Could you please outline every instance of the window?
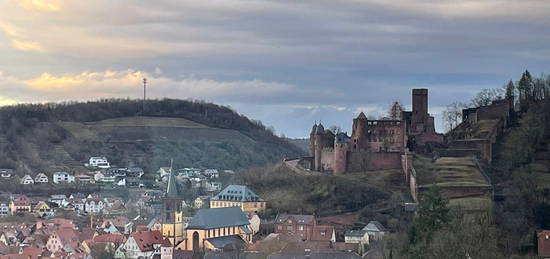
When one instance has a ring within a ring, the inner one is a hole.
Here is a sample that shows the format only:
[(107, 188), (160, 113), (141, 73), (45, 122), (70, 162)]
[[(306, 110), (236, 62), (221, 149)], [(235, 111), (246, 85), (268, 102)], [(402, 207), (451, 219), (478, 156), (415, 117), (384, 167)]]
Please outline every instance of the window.
[(282, 226), (280, 225), (278, 225), (277, 228), (278, 230), (282, 230)]
[(302, 225), (300, 225), (299, 228), (300, 231), (303, 231), (304, 230), (304, 226)]

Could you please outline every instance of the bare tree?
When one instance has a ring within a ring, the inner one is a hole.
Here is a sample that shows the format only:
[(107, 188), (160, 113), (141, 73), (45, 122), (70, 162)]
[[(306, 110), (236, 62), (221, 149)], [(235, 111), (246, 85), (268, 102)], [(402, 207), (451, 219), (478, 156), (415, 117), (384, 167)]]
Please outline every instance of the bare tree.
[(446, 108), (443, 113), (443, 117), (446, 125), (449, 130), (451, 130), (459, 124), (462, 120), (462, 109), (466, 108), (467, 106), (466, 104), (459, 102), (454, 102), (449, 105)]
[(486, 106), (490, 105), (493, 101), (498, 100), (500, 100), (504, 98), (506, 89), (502, 88), (495, 88), (493, 89), (484, 89), (477, 93), (477, 95), (472, 99), (471, 104), (473, 107)]
[(342, 131), (341, 127), (340, 127), (336, 125), (333, 125), (329, 127), (329, 130), (335, 134), (336, 134)]
[(402, 113), (404, 110), (403, 106), (400, 101), (396, 100), (397, 101), (394, 101), (389, 110), (387, 116), (390, 120), (401, 120), (402, 118)]

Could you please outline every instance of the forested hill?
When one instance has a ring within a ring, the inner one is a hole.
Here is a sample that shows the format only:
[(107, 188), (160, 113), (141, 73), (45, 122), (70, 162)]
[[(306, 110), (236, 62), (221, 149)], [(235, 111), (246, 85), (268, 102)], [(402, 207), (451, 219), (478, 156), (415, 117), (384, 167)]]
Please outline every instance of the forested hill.
[(99, 101), (41, 104), (25, 104), (0, 108), (0, 168), (14, 168), (23, 173), (32, 173), (56, 170), (68, 170), (82, 164), (91, 156), (106, 156), (117, 166), (140, 166), (152, 170), (157, 170), (159, 166), (168, 166), (172, 157), (176, 167), (210, 167), (226, 169), (237, 169), (255, 166), (279, 160), (285, 157), (294, 157), (304, 154), (299, 148), (276, 136), (259, 121), (251, 120), (227, 107), (201, 101), (191, 101), (170, 99), (156, 100), (147, 100), (144, 106), (141, 100), (117, 99), (108, 99)]

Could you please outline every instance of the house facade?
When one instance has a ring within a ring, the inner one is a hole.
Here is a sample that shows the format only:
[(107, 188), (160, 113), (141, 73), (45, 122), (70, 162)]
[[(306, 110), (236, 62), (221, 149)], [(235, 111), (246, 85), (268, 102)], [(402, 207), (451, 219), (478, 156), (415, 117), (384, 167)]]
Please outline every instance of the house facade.
[(8, 216), (10, 213), (10, 208), (8, 203), (6, 202), (0, 202), (0, 217)]
[(91, 167), (106, 168), (110, 168), (110, 164), (108, 161), (106, 157), (91, 157), (89, 160), (89, 164), (87, 164)]
[(53, 183), (57, 184), (66, 183), (72, 183), (75, 181), (75, 177), (66, 172), (55, 172), (53, 175), (52, 179)]
[(369, 238), (369, 242), (373, 240), (382, 240), (383, 237), (387, 231), (387, 230), (380, 222), (376, 221), (370, 221), (362, 230), (366, 232), (368, 234)]
[(144, 258), (152, 258), (156, 255), (160, 256), (162, 246), (169, 244), (162, 236), (162, 234), (158, 231), (138, 231), (131, 234), (125, 243), (118, 248), (115, 253), (115, 258), (133, 259)]
[(44, 201), (41, 201), (34, 207), (33, 212), (39, 217), (51, 217), (55, 215), (54, 210), (48, 203)]
[(28, 175), (25, 175), (21, 178), (20, 183), (24, 185), (30, 185), (34, 184), (34, 180), (31, 176), (27, 174)]
[(36, 175), (34, 181), (36, 183), (48, 183), (49, 181), (49, 180), (48, 176), (43, 173), (40, 173)]
[(304, 240), (310, 240), (312, 236), (314, 227), (316, 226), (316, 220), (314, 216), (310, 215), (286, 214), (279, 214), (275, 220), (275, 233), (288, 234), (299, 236)]
[(345, 233), (345, 243), (360, 244), (369, 244), (369, 236), (367, 232), (363, 230), (350, 230)]
[(15, 171), (12, 169), (0, 169), (0, 178), (4, 179), (8, 179), (11, 178), (15, 176)]
[(16, 215), (22, 213), (26, 213), (31, 212), (31, 200), (26, 196), (22, 195), (20, 196), (15, 198), (10, 201), (10, 210), (12, 215)]
[(99, 198), (88, 198), (90, 199), (86, 199), (84, 205), (84, 210), (89, 213), (100, 213), (104, 209), (106, 204), (105, 203), (103, 199)]

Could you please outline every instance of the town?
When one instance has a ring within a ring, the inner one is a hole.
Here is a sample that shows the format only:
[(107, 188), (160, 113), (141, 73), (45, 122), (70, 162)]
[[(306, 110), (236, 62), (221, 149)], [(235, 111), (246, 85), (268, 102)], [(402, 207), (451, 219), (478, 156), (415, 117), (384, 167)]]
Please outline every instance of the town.
[[(166, 258), (217, 258), (224, 255), (233, 254), (279, 258), (297, 253), (324, 254), (342, 258), (361, 258), (369, 244), (381, 240), (387, 229), (377, 221), (372, 221), (361, 229), (345, 230), (342, 226), (356, 223), (323, 222), (314, 215), (305, 215), (281, 213), (270, 219), (261, 217), (269, 204), (247, 186), (228, 184), (223, 189), (221, 180), (236, 174), (233, 170), (161, 167), (155, 174), (159, 188), (147, 188), (139, 179), (145, 174), (141, 168), (124, 168), (112, 167), (106, 157), (91, 157), (85, 165), (89, 172), (74, 175), (66, 172), (53, 172), (51, 178), (44, 173), (39, 173), (33, 176), (27, 174), (19, 177), (13, 169), (0, 169), (1, 184), (32, 186), (49, 185), (53, 191), (58, 186), (102, 186), (114, 190), (123, 188), (131, 192), (127, 199), (114, 196), (104, 189), (100, 192), (76, 192), (68, 194), (56, 193), (48, 196), (34, 195), (30, 196), (3, 193), (0, 205), (0, 259), (29, 258)], [(192, 189), (201, 190), (184, 199), (177, 186), (182, 183)]]

